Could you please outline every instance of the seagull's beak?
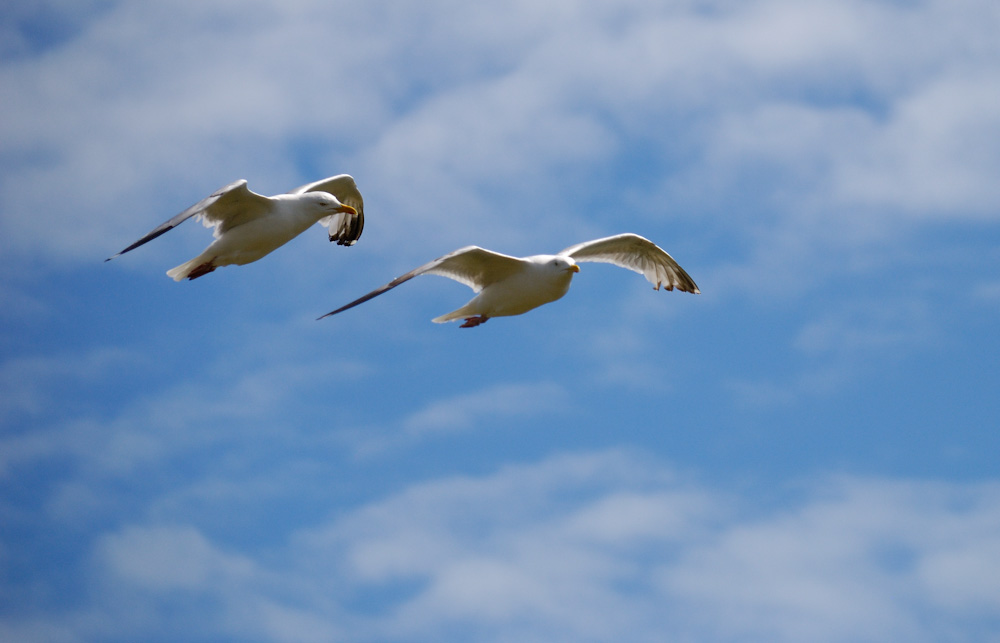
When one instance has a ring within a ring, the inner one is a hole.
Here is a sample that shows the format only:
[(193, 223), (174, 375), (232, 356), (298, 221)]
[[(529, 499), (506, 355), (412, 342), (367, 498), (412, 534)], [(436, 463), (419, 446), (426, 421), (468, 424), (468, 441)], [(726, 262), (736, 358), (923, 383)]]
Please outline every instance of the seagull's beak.
[(577, 265), (575, 264), (570, 266), (567, 270), (572, 272), (575, 273), (579, 273), (581, 268)]
[(357, 213), (356, 209), (353, 207), (342, 203), (339, 211), (345, 213), (356, 215)]

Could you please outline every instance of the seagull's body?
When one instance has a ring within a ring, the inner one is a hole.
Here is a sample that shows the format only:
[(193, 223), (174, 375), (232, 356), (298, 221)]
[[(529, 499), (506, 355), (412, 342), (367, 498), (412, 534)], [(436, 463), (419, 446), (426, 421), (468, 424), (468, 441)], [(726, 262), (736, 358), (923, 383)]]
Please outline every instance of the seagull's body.
[[(477, 325), (492, 317), (520, 315), (532, 309), (560, 298), (568, 292), (573, 274), (579, 271), (579, 267), (561, 258), (551, 255), (539, 255), (519, 259), (502, 255), (490, 256), (484, 255), (484, 260), (498, 266), (510, 261), (509, 274), (479, 290), (478, 295), (460, 308), (445, 315), (435, 318), (434, 322), (442, 323), (465, 318), (467, 326)], [(475, 251), (483, 249), (469, 247), (466, 252), (472, 251), (471, 256), (475, 256)]]
[(248, 190), (246, 180), (239, 180), (224, 187), (164, 223), (108, 260), (130, 251), (165, 233), (191, 217), (200, 218), (206, 227), (214, 228), (215, 241), (195, 258), (166, 272), (173, 280), (194, 279), (225, 265), (241, 265), (256, 261), (292, 239), (317, 222), (329, 227), (329, 241), (348, 246), (353, 245), (361, 235), (364, 225), (363, 200), (352, 177), (345, 174), (304, 185), (288, 193), (269, 197)]
[(493, 317), (519, 315), (564, 296), (570, 287), (573, 275), (580, 270), (577, 262), (596, 262), (611, 263), (643, 274), (655, 287), (694, 293), (700, 292), (696, 284), (671, 256), (647, 239), (634, 234), (621, 234), (574, 245), (555, 255), (538, 255), (520, 258), (501, 254), (475, 246), (465, 247), (420, 266), (356, 300), (321, 317), (333, 315), (365, 302), (419, 275), (434, 274), (447, 277), (468, 285), (479, 294), (462, 307), (434, 319), (438, 323), (464, 319), (463, 327), (475, 327)]

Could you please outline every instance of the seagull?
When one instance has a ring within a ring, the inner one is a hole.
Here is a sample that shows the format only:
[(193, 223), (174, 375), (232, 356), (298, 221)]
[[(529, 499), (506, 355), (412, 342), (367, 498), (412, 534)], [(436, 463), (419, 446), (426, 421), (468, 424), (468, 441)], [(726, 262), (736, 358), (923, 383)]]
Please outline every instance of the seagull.
[(198, 217), (206, 227), (214, 228), (215, 241), (195, 258), (168, 271), (167, 275), (177, 281), (198, 278), (220, 267), (233, 264), (242, 265), (258, 260), (297, 236), (317, 221), (329, 229), (329, 241), (346, 246), (354, 245), (360, 237), (364, 226), (363, 199), (351, 175), (342, 174), (304, 185), (287, 193), (268, 197), (255, 193), (247, 188), (247, 180), (241, 179), (229, 184), (157, 227), (137, 241), (106, 260), (111, 260), (152, 240), (192, 217)]
[(564, 296), (568, 290), (574, 273), (581, 271), (577, 262), (595, 262), (610, 263), (642, 274), (657, 290), (661, 288), (699, 294), (700, 290), (692, 279), (670, 255), (650, 241), (636, 234), (626, 233), (580, 243), (565, 249), (555, 255), (537, 255), (521, 258), (501, 254), (476, 246), (463, 247), (416, 268), (354, 301), (324, 315), (320, 319), (339, 313), (365, 302), (419, 275), (434, 274), (450, 278), (471, 287), (478, 294), (461, 308), (431, 320), (440, 323), (465, 319), (460, 328), (475, 327), (494, 317), (519, 315)]

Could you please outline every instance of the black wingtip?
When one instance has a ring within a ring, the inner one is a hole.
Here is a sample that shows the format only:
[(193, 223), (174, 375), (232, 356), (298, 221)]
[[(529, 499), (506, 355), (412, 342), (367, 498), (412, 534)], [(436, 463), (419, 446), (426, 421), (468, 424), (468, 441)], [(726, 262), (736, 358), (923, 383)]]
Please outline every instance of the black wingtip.
[(330, 242), (335, 242), (340, 245), (349, 247), (355, 245), (361, 236), (364, 228), (364, 218), (363, 211), (359, 210), (357, 215), (348, 219), (341, 228), (334, 232), (332, 229), (329, 235)]

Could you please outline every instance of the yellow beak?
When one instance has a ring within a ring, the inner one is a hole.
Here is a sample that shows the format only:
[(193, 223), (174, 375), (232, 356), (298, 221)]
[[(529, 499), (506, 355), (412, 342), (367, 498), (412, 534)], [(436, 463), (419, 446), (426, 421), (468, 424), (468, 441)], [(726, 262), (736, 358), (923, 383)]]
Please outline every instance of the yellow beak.
[(579, 266), (574, 264), (568, 268), (568, 270), (575, 273), (579, 273), (580, 272), (580, 268)]
[(347, 213), (354, 215), (358, 214), (357, 213), (356, 209), (351, 206), (345, 204), (341, 204), (340, 212)]

